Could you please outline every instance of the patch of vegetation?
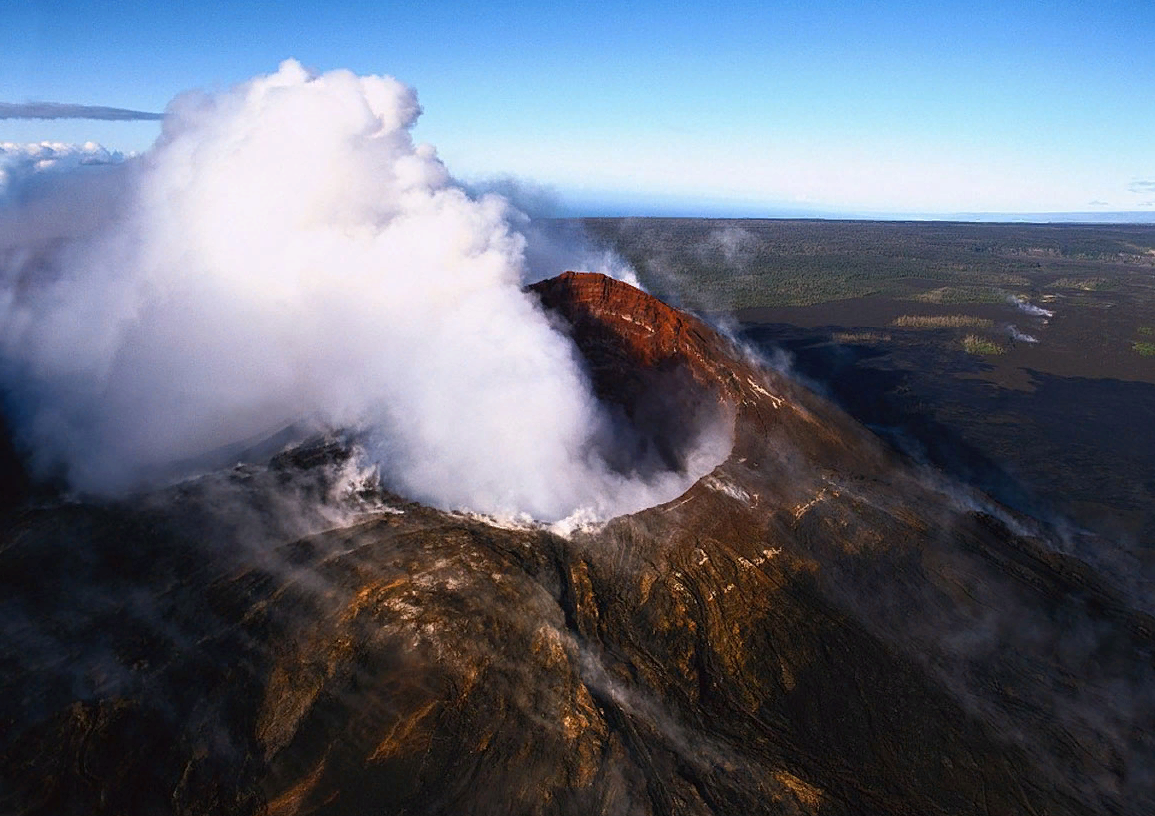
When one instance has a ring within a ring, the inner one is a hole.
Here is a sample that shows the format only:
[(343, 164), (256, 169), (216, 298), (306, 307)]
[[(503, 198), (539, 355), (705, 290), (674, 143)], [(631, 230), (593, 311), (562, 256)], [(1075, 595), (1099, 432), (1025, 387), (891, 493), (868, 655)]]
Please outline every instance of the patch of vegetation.
[(1108, 301), (1101, 298), (1095, 298), (1076, 296), (1067, 298), (1064, 302), (1064, 306), (1081, 308), (1086, 309), (1097, 309), (1102, 310), (1115, 308), (1117, 301)]
[(868, 331), (863, 331), (859, 332), (834, 332), (831, 339), (841, 344), (863, 344), (885, 342), (891, 341), (891, 335), (887, 333)]
[(992, 320), (968, 315), (902, 315), (895, 319), (891, 325), (903, 328), (963, 328), (967, 327), (984, 328), (989, 328), (994, 325)]
[(1080, 296), (1085, 292), (1117, 289), (1155, 299), (1155, 286), (1147, 285), (1155, 262), (1155, 232), (1145, 225), (1054, 225), (927, 222), (887, 222), (785, 219), (598, 218), (581, 220), (581, 225), (595, 241), (615, 250), (633, 266), (648, 291), (677, 304), (712, 311), (763, 307), (806, 306), (870, 296), (938, 304), (1003, 303), (1011, 292), (1049, 290), (1075, 302), (1095, 304), (1100, 298)]
[(1140, 326), (1137, 330), (1138, 333), (1142, 335), (1149, 336), (1155, 335), (1155, 328), (1148, 326)]
[(970, 354), (985, 356), (1000, 355), (1005, 352), (1004, 347), (990, 340), (974, 334), (968, 334), (962, 341), (963, 348)]
[(803, 306), (880, 294), (884, 289), (877, 283), (866, 280), (857, 280), (834, 274), (817, 273), (801, 275), (784, 270), (766, 270), (740, 275), (694, 278), (696, 296), (708, 301), (717, 301), (733, 309), (772, 305), (777, 306)]
[(994, 303), (1003, 303), (1008, 296), (1003, 290), (986, 286), (944, 286), (913, 295), (910, 299), (925, 303), (942, 304)]
[(1133, 350), (1143, 357), (1155, 357), (1155, 343), (1138, 341), (1133, 343), (1132, 346)]
[(1111, 282), (1104, 278), (1092, 277), (1094, 278), (1076, 278), (1064, 277), (1049, 284), (1050, 287), (1057, 288), (1076, 289), (1089, 292), (1113, 288)]

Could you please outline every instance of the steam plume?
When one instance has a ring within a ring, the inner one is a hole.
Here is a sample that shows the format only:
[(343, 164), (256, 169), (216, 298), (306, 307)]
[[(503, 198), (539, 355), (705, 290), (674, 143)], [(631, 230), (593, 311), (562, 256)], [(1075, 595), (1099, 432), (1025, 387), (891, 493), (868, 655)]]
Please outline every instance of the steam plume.
[(1032, 335), (1027, 334), (1020, 331), (1012, 324), (1007, 326), (1007, 330), (1012, 339), (1018, 342), (1023, 342), (1031, 344), (1034, 344), (1038, 342), (1038, 338)]
[[(81, 173), (52, 188), (10, 180), (0, 224), (0, 368), (14, 425), (40, 470), (63, 469), (72, 485), (83, 492), (111, 493), (137, 487), (145, 477), (297, 421), (359, 429), (372, 458), (392, 484), (414, 497), (442, 506), (557, 520), (579, 509), (602, 518), (672, 498), (724, 457), (729, 439), (715, 435), (686, 473), (665, 473), (642, 480), (612, 471), (597, 453), (614, 432), (587, 383), (572, 347), (520, 287), (529, 274), (524, 217), (498, 195), (472, 197), (454, 183), (430, 145), (414, 144), (409, 131), (421, 111), (414, 91), (391, 78), (336, 71), (316, 76), (289, 60), (277, 71), (218, 95), (184, 94), (169, 105), (158, 142), (145, 154), (108, 168), (80, 214), (75, 205)], [(15, 226), (32, 206), (45, 227), (22, 233)]]
[(1049, 318), (1053, 316), (1054, 312), (1030, 303), (1025, 297), (1016, 297), (1012, 296), (1008, 298), (1008, 302), (1026, 314), (1032, 316)]

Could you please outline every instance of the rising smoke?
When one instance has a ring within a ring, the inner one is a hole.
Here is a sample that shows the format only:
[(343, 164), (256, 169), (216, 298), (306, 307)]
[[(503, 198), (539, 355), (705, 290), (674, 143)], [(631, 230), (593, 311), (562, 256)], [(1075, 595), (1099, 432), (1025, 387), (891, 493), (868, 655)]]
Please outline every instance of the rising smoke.
[(1053, 317), (1054, 312), (1030, 303), (1025, 297), (1008, 296), (1008, 302), (1024, 313), (1030, 316), (1048, 318)]
[(370, 458), (394, 488), (439, 506), (556, 521), (577, 511), (603, 518), (672, 498), (726, 456), (728, 433), (709, 427), (684, 472), (632, 477), (609, 468), (599, 452), (617, 433), (590, 389), (573, 346), (521, 288), (537, 264), (566, 257), (563, 245), (537, 246), (528, 219), (497, 194), (471, 195), (453, 180), (431, 146), (414, 143), (410, 131), (421, 111), (414, 91), (393, 79), (336, 71), (315, 76), (289, 60), (278, 71), (217, 95), (187, 94), (169, 104), (159, 140), (148, 152), (95, 173), (81, 162), (10, 177), (0, 197), (0, 372), (13, 426), (39, 474), (59, 472), (81, 493), (114, 494), (187, 471), (189, 464), (293, 424), (356, 429)]
[(1006, 329), (1011, 338), (1017, 342), (1024, 342), (1030, 344), (1034, 344), (1038, 343), (1038, 338), (1032, 335), (1020, 331), (1012, 324), (1008, 324)]

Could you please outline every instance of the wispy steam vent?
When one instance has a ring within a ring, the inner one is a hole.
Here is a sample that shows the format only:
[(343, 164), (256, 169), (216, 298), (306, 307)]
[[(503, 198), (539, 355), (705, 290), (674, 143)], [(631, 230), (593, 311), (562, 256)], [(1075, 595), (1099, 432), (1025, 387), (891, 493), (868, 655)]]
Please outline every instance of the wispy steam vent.
[(1018, 297), (1012, 296), (1008, 298), (1008, 302), (1026, 314), (1031, 316), (1049, 318), (1053, 316), (1055, 312), (1043, 308), (1031, 303), (1024, 297)]
[(410, 131), (421, 110), (414, 91), (392, 78), (337, 71), (315, 76), (290, 60), (277, 71), (220, 94), (188, 93), (169, 104), (158, 141), (144, 154), (92, 173), (59, 173), (51, 185), (32, 171), (4, 176), (0, 197), (0, 374), (18, 436), (41, 473), (62, 473), (80, 492), (113, 493), (135, 488), (151, 477), (178, 475), (245, 440), (262, 438), (292, 424), (356, 429), (371, 459), (397, 490), (439, 506), (556, 520), (579, 510), (603, 518), (672, 498), (727, 455), (728, 430), (705, 428), (694, 471), (635, 476), (601, 457), (617, 429), (592, 392), (571, 344), (524, 291), (536, 234), (502, 196), (472, 197), (454, 182), (430, 145), (414, 143)]
[(1030, 344), (1034, 344), (1038, 342), (1038, 338), (1032, 335), (1024, 333), (1018, 330), (1015, 325), (1011, 324), (1006, 327), (1008, 333), (1015, 342), (1022, 342)]

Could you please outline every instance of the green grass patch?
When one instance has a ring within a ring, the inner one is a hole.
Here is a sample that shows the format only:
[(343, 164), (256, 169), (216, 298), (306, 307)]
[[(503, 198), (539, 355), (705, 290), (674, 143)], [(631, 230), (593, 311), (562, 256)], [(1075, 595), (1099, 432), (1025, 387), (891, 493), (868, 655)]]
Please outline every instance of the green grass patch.
[(1000, 345), (988, 339), (973, 334), (969, 334), (962, 339), (963, 348), (970, 354), (985, 356), (1000, 355), (1004, 353), (1005, 349)]
[(1055, 288), (1073, 289), (1090, 292), (1113, 288), (1110, 282), (1105, 278), (1092, 277), (1090, 278), (1075, 278), (1065, 277), (1052, 282), (1049, 286)]
[(1137, 332), (1141, 335), (1150, 336), (1155, 335), (1155, 328), (1148, 326), (1139, 326)]
[(842, 344), (867, 344), (885, 342), (889, 342), (892, 336), (888, 333), (868, 331), (861, 331), (859, 332), (833, 332), (832, 339), (836, 342)]
[(968, 315), (901, 315), (893, 321), (892, 325), (902, 328), (965, 328), (969, 327), (978, 328), (989, 328), (994, 325), (992, 320)]
[(1155, 357), (1155, 343), (1139, 341), (1132, 344), (1133, 350), (1143, 357)]
[(920, 302), (938, 304), (993, 303), (1000, 303), (1005, 301), (1007, 297), (1006, 293), (1000, 289), (984, 286), (943, 286), (914, 295), (910, 299)]

